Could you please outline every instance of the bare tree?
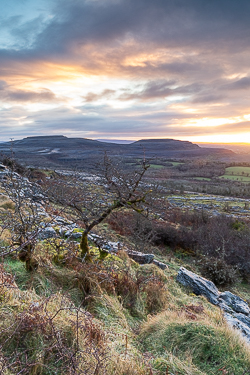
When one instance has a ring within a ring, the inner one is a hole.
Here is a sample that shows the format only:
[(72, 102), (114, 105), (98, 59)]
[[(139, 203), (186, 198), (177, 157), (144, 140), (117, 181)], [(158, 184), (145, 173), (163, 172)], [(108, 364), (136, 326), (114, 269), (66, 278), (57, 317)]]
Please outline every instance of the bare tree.
[(105, 153), (104, 159), (102, 176), (96, 177), (91, 181), (81, 178), (79, 174), (72, 176), (60, 176), (50, 184), (50, 189), (46, 189), (50, 192), (50, 197), (55, 202), (67, 207), (68, 211), (75, 220), (79, 220), (83, 223), (84, 229), (80, 243), (81, 257), (87, 261), (92, 261), (88, 243), (88, 234), (93, 228), (101, 223), (115, 210), (127, 208), (144, 214), (146, 210), (145, 204), (147, 195), (151, 191), (143, 186), (142, 180), (149, 166), (144, 160), (142, 163), (140, 169), (135, 170), (133, 173), (123, 172), (120, 166), (115, 165)]

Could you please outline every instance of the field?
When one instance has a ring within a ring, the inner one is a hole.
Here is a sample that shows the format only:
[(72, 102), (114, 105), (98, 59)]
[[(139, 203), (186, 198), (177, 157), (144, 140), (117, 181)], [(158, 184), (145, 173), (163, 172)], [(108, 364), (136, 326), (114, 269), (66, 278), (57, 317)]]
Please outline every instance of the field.
[(233, 181), (250, 182), (250, 167), (238, 166), (233, 166), (235, 167), (230, 167), (226, 168), (225, 173), (224, 175), (220, 176), (220, 178), (225, 179), (227, 179)]
[(171, 161), (172, 166), (176, 166), (184, 164), (185, 163), (179, 162), (175, 162)]
[(206, 181), (211, 181), (211, 179), (210, 178), (202, 177), (194, 177), (195, 180)]
[(243, 176), (237, 175), (224, 175), (219, 178), (224, 179), (225, 179), (233, 181), (246, 182), (250, 182), (250, 177)]
[(162, 169), (165, 167), (163, 165), (155, 164), (150, 164), (150, 168), (157, 169)]

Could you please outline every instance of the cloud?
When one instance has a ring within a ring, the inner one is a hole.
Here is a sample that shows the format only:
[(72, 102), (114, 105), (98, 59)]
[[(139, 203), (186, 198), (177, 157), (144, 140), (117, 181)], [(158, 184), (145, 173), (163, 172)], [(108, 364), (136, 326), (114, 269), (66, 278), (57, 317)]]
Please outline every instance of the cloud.
[(85, 96), (83, 96), (84, 101), (87, 102), (93, 102), (104, 98), (108, 98), (112, 97), (115, 93), (116, 92), (115, 90), (107, 89), (106, 90), (102, 90), (104, 91), (100, 94), (97, 94), (90, 92)]
[(221, 93), (221, 95), (219, 95), (215, 93), (207, 93), (209, 94), (205, 94), (197, 95), (193, 98), (192, 103), (196, 104), (200, 103), (203, 104), (223, 102), (225, 99), (225, 94), (224, 97)]
[[(248, 0), (242, 0), (237, 3), (233, 0), (227, 0), (203, 2), (199, 0), (179, 0), (173, 1), (167, 0), (139, 0), (101, 1), (79, 1), (69, 2), (65, 0), (59, 0), (54, 9), (56, 15), (48, 26), (38, 37), (36, 45), (46, 51), (62, 52), (77, 44), (79, 46), (90, 43), (98, 44), (103, 43), (118, 47), (121, 42), (132, 39), (139, 43), (152, 43), (166, 47), (197, 47), (212, 48), (219, 47), (223, 49), (234, 46), (236, 50), (248, 45), (248, 38), (250, 34), (249, 16), (250, 6)], [(235, 41), (239, 42), (236, 47)]]
[(234, 82), (230, 82), (221, 87), (222, 90), (246, 90), (250, 89), (250, 77), (243, 77), (237, 80), (232, 81)]
[(45, 28), (46, 28), (46, 24), (42, 16), (36, 18), (22, 23), (18, 22), (13, 22), (13, 26), (10, 30), (11, 35), (15, 41), (14, 45), (17, 49), (24, 48), (24, 49), (31, 48), (33, 43), (40, 32)]
[[(126, 92), (119, 97), (120, 100), (134, 100), (132, 99), (149, 100), (163, 98), (180, 95), (191, 95), (198, 92), (202, 90), (202, 85), (197, 83), (189, 85), (183, 86), (178, 86), (177, 83), (173, 80), (171, 81), (160, 80), (156, 81), (152, 81), (147, 83), (142, 90), (133, 92)], [(173, 86), (177, 86), (178, 87), (173, 88)]]
[(51, 90), (44, 88), (43, 88), (36, 92), (28, 90), (23, 90), (19, 89), (15, 90), (6, 88), (9, 87), (4, 83), (3, 83), (3, 87), (1, 89), (1, 82), (5, 81), (0, 81), (0, 100), (10, 102), (18, 102), (22, 103), (29, 102), (46, 102), (57, 101), (57, 97), (56, 96)]
[(241, 121), (241, 122), (230, 124), (226, 124), (219, 127), (219, 130), (222, 132), (234, 133), (237, 132), (249, 132), (250, 128), (250, 121)]
[[(157, 48), (164, 48), (168, 49), (179, 48), (186, 50), (190, 49), (198, 51), (213, 51), (222, 52), (227, 50), (234, 51), (244, 50), (247, 46), (250, 34), (250, 27), (248, 17), (250, 6), (248, 1), (241, 0), (236, 3), (234, 0), (227, 0), (203, 2), (199, 0), (178, 0), (174, 1), (166, 0), (142, 0), (96, 1), (76, 0), (72, 2), (61, 0), (50, 3), (53, 17), (45, 22), (38, 18), (22, 24), (13, 26), (12, 31), (15, 35), (19, 32), (23, 38), (27, 38), (28, 31), (36, 36), (31, 48), (25, 50), (30, 57), (45, 58), (62, 58), (66, 60), (70, 59), (79, 61), (83, 57), (81, 53), (86, 47), (91, 53), (91, 45), (101, 49), (102, 54), (110, 53), (111, 49), (124, 52), (128, 52), (131, 46), (133, 50), (153, 50)], [(193, 71), (194, 65), (187, 62), (163, 62), (162, 66), (176, 72), (184, 71)], [(88, 61), (88, 57), (94, 57), (85, 55), (84, 60)], [(40, 23), (44, 23), (41, 30)], [(34, 29), (36, 25), (38, 32)]]
[[(249, 113), (250, 85), (249, 48), (250, 28), (249, 18), (250, 4), (249, 0), (211, 0), (207, 1), (193, 0), (73, 0), (47, 0), (48, 8), (40, 11), (32, 1), (24, 3), (29, 14), (21, 13), (20, 3), (16, 2), (18, 12), (4, 20), (0, 28), (4, 35), (0, 41), (0, 100), (11, 107), (4, 115), (6, 127), (21, 132), (67, 132), (102, 136), (120, 134), (131, 136), (155, 133), (159, 136), (205, 134), (206, 130), (187, 126), (190, 119), (242, 116)], [(57, 103), (53, 109), (31, 113), (27, 106), (22, 109), (22, 116), (16, 116), (17, 107), (24, 103)], [(224, 126), (225, 131), (247, 131), (241, 127), (230, 123)], [(220, 131), (222, 127), (214, 127), (206, 131)], [(11, 120), (22, 117), (26, 120)]]
[(0, 80), (0, 90), (4, 90), (7, 86), (7, 85), (6, 81), (2, 80)]

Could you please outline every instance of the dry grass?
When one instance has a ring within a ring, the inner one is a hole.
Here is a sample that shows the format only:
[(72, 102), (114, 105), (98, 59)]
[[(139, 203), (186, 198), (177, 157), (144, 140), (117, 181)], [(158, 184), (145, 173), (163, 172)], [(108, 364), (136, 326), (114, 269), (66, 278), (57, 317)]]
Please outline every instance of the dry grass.
[[(7, 368), (15, 373), (19, 371), (25, 374), (33, 374), (62, 373), (61, 365), (65, 374), (71, 374), (74, 367), (78, 374), (91, 374), (104, 373), (107, 366), (109, 356), (105, 333), (103, 330), (100, 322), (93, 318), (93, 316), (82, 309), (76, 309), (68, 298), (60, 294), (52, 295), (48, 298), (38, 298), (35, 293), (18, 291), (18, 294), (10, 296), (5, 303), (0, 310), (0, 316), (1, 348)], [(7, 301), (9, 308), (5, 309)], [(98, 368), (100, 372), (95, 372)], [(11, 362), (7, 361), (12, 358)]]
[(0, 193), (0, 208), (3, 208), (5, 210), (13, 210), (15, 209), (15, 205), (13, 201), (7, 197), (8, 196), (2, 195)]
[(168, 364), (169, 352), (183, 362), (187, 361), (199, 371), (208, 375), (218, 373), (219, 369), (224, 367), (230, 374), (238, 375), (242, 375), (245, 370), (250, 368), (250, 346), (240, 337), (239, 333), (227, 325), (219, 309), (214, 307), (213, 311), (205, 309), (199, 313), (190, 314), (184, 309), (174, 311), (168, 310), (150, 318), (143, 325), (140, 335), (140, 339), (143, 343), (144, 350), (150, 351), (159, 358), (162, 357), (164, 361)]
[[(153, 265), (140, 266), (123, 254), (121, 258), (109, 256), (103, 262), (88, 264), (79, 262), (76, 253), (64, 248), (62, 264), (55, 264), (53, 260), (54, 252), (53, 247), (40, 243), (34, 252), (40, 264), (38, 271), (29, 273), (18, 260), (10, 258), (0, 273), (0, 351), (5, 375), (15, 374), (20, 370), (24, 374), (43, 375), (47, 374), (126, 375), (163, 375), (167, 374), (180, 375), (212, 375), (219, 374), (218, 369), (225, 367), (231, 375), (242, 375), (244, 367), (250, 366), (250, 351), (237, 332), (227, 326), (219, 309), (208, 303), (204, 297), (196, 296), (176, 283), (174, 270), (164, 272)], [(12, 274), (16, 275), (14, 282)]]

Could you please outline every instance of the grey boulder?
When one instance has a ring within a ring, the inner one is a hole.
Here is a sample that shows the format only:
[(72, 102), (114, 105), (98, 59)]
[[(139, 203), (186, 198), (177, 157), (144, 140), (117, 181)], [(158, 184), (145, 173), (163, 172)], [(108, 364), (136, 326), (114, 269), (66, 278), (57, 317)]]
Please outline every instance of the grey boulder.
[(182, 266), (179, 270), (177, 277), (177, 281), (183, 285), (186, 286), (190, 287), (196, 295), (203, 295), (212, 303), (216, 305), (218, 304), (219, 291), (218, 290), (214, 284), (214, 283), (188, 270), (183, 267)]
[(127, 251), (128, 256), (137, 262), (137, 263), (142, 264), (148, 264), (152, 263), (152, 262), (154, 258), (154, 254), (145, 254), (140, 252), (132, 251)]
[(166, 264), (159, 261), (155, 259), (153, 259), (152, 263), (159, 267), (160, 269), (164, 270), (169, 267), (166, 265)]
[(247, 303), (241, 298), (228, 291), (220, 293), (216, 287), (212, 282), (189, 271), (183, 267), (181, 267), (177, 276), (177, 281), (183, 285), (191, 287), (194, 293), (198, 295), (202, 295), (206, 296), (209, 301), (219, 307), (223, 310), (224, 316), (228, 324), (237, 329), (241, 331), (242, 336), (250, 343), (250, 309)]
[(226, 313), (224, 313), (224, 316), (228, 324), (233, 327), (241, 331), (241, 333), (246, 340), (250, 343), (250, 328), (246, 324), (230, 314)]
[(45, 228), (40, 232), (38, 237), (43, 240), (44, 239), (54, 238), (57, 237), (57, 234), (55, 230), (51, 227), (46, 227), (48, 228)]
[(249, 314), (250, 312), (249, 306), (248, 305), (244, 300), (228, 291), (224, 291), (226, 292), (222, 292), (219, 297), (219, 302), (221, 301), (223, 302), (233, 310), (237, 313)]

